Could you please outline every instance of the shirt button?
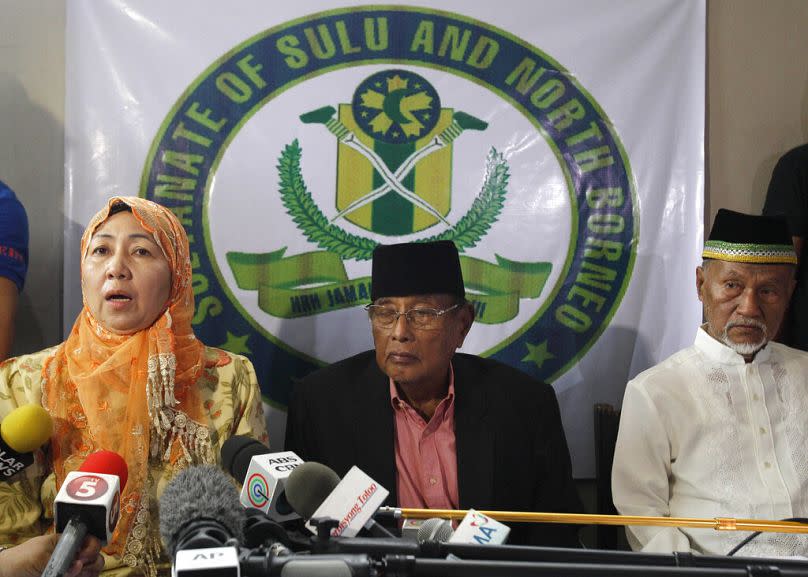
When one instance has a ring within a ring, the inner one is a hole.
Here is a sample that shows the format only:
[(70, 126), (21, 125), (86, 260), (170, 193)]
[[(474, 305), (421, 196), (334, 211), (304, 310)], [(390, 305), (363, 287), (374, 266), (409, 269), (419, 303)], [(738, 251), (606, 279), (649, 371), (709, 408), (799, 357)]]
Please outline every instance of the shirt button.
[(753, 394), (753, 399), (754, 401), (758, 401), (760, 398), (758, 394)]
[(760, 434), (766, 434), (767, 431), (766, 428), (762, 427), (761, 426), (759, 430)]
[(764, 463), (765, 468), (769, 469), (770, 467), (771, 469), (771, 463), (767, 461), (767, 462)]
[(433, 477), (432, 476), (429, 480), (430, 485), (434, 485), (437, 484), (437, 479)]

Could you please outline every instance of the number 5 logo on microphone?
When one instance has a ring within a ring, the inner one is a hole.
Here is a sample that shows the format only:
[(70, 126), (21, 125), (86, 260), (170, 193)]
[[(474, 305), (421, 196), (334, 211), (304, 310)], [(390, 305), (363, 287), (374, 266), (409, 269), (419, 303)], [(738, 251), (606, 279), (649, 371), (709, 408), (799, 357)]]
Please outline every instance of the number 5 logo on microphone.
[(104, 495), (110, 489), (107, 483), (103, 478), (93, 475), (85, 475), (75, 478), (70, 481), (67, 486), (67, 492), (68, 496), (79, 501), (92, 501)]

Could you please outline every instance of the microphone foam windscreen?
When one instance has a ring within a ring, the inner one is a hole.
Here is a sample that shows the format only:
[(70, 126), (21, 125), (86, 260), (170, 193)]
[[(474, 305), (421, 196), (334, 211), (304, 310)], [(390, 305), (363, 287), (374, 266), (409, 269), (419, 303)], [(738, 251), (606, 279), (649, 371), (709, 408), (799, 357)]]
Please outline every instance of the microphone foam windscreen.
[(418, 529), (417, 536), (417, 540), (420, 544), (426, 541), (434, 541), (442, 543), (446, 543), (452, 536), (454, 532), (450, 521), (439, 518), (429, 518), (424, 521)]
[(305, 462), (293, 469), (286, 480), (285, 487), (286, 498), (296, 513), (306, 520), (310, 518), (328, 496), (340, 482), (340, 477), (330, 468), (320, 463), (314, 462)]
[(271, 452), (269, 448), (258, 441), (252, 438), (245, 436), (235, 436), (226, 440), (221, 449), (222, 468), (228, 472), (239, 482), (243, 482), (253, 456), (267, 454)]
[(98, 451), (89, 455), (82, 464), (79, 470), (83, 472), (114, 475), (119, 478), (121, 492), (123, 491), (128, 479), (128, 466), (122, 457), (113, 451)]
[(243, 540), (243, 529), (246, 519), (244, 510), (239, 500), (239, 494), (232, 482), (223, 471), (212, 465), (200, 465), (190, 467), (180, 472), (168, 485), (160, 498), (160, 535), (169, 555), (172, 559), (176, 552), (177, 541), (184, 526), (190, 521), (208, 519), (216, 521), (228, 530), (229, 534), (240, 542)]
[(10, 448), (19, 453), (27, 453), (33, 451), (45, 443), (52, 435), (53, 425), (51, 417), (41, 405), (29, 404), (17, 408), (7, 415), (0, 424), (0, 436)]

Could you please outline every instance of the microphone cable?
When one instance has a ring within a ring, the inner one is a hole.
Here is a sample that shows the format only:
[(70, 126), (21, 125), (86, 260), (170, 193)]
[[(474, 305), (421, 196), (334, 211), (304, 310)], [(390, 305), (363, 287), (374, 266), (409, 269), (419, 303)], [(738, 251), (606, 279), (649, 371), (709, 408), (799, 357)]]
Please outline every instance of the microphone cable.
[[(726, 556), (732, 556), (738, 551), (762, 533), (761, 531), (756, 531), (744, 539), (729, 552)], [(795, 517), (797, 518), (789, 518), (779, 520), (781, 521), (788, 521), (797, 522), (805, 524), (808, 524), (808, 518)]]

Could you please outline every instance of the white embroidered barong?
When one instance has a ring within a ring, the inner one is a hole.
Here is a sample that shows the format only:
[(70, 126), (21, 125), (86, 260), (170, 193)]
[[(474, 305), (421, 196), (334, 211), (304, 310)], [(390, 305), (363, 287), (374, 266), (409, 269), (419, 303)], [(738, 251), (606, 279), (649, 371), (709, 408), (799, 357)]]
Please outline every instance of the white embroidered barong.
[[(700, 329), (692, 346), (677, 353), (629, 382), (625, 392), (611, 480), (615, 505), (622, 515), (780, 519), (808, 516), (808, 353), (771, 342), (750, 362)], [(709, 554), (726, 554), (750, 533), (720, 532), (710, 529), (685, 529), (635, 526), (626, 528), (631, 548), (654, 552), (691, 551)], [(764, 533), (738, 552), (742, 556), (807, 555), (808, 535)]]

